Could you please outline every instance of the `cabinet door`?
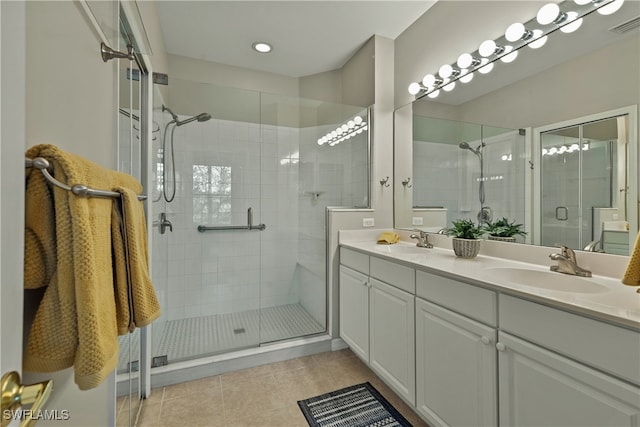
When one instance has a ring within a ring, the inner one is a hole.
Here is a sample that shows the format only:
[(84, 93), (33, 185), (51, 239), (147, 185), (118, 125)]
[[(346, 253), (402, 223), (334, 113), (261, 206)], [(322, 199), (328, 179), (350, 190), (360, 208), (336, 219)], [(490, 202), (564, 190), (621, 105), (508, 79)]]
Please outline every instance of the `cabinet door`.
[(362, 359), (368, 363), (369, 361), (369, 301), (368, 276), (362, 274), (343, 266), (340, 266), (340, 336), (350, 347), (352, 351)]
[(500, 424), (506, 426), (636, 426), (640, 425), (640, 389), (557, 354), (516, 338), (501, 331), (497, 346), (499, 351), (500, 389)]
[(395, 392), (412, 404), (415, 404), (415, 350), (414, 319), (415, 311), (413, 295), (374, 279), (370, 279), (371, 284), (370, 293), (370, 322), (370, 366)]
[(416, 303), (416, 342), (417, 410), (434, 425), (451, 426), (497, 426), (497, 353), (495, 349), (496, 331), (492, 328), (438, 306), (417, 298)]

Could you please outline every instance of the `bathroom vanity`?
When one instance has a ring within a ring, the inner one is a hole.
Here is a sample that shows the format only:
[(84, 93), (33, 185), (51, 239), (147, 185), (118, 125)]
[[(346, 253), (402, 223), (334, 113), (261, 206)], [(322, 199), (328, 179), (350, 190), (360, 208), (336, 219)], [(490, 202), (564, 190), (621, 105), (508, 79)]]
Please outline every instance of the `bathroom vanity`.
[[(592, 278), (579, 278), (549, 271), (550, 259), (547, 265), (531, 264), (482, 254), (471, 260), (456, 258), (443, 235), (433, 249), (418, 248), (410, 242), (387, 246), (375, 245), (375, 239), (358, 239), (352, 231), (348, 238), (340, 238), (340, 335), (353, 351), (425, 420), (433, 426), (486, 426), (551, 425), (636, 426), (640, 421), (640, 295), (616, 279), (595, 274)], [(509, 243), (493, 242), (488, 245), (509, 252)], [(554, 248), (529, 248), (538, 251)]]

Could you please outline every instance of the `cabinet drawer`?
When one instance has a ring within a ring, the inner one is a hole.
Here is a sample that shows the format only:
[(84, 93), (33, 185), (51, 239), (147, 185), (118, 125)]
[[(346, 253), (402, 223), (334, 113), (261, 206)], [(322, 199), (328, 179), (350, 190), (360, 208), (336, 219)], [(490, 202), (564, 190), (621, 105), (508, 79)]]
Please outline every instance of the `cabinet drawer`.
[(640, 332), (630, 330), (571, 313), (506, 295), (500, 295), (500, 329), (504, 330), (547, 348), (636, 384), (640, 384)]
[(410, 293), (415, 295), (415, 269), (401, 265), (378, 258), (374, 257), (371, 257), (370, 262), (370, 276)]
[(365, 274), (369, 276), (369, 256), (360, 252), (359, 252), (342, 247), (340, 249), (340, 264), (347, 266), (355, 270)]
[(472, 318), (493, 326), (497, 326), (497, 296), (495, 292), (451, 279), (428, 273), (418, 270), (416, 273), (416, 295), (424, 299), (435, 303)]

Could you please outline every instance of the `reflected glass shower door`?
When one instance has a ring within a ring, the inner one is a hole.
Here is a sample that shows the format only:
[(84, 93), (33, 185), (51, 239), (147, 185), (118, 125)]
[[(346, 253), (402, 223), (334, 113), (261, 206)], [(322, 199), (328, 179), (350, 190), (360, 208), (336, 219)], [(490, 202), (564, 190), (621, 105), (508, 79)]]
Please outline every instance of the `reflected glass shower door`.
[[(624, 164), (624, 147), (619, 147), (619, 117), (614, 117), (547, 132), (541, 134), (542, 164), (541, 206), (542, 212), (542, 245), (552, 246), (560, 243), (575, 249), (583, 249), (587, 246), (603, 247), (602, 240), (604, 225), (624, 220), (626, 216), (623, 197), (619, 203), (617, 193), (619, 187), (625, 189), (626, 175)], [(621, 161), (623, 166), (619, 167)]]

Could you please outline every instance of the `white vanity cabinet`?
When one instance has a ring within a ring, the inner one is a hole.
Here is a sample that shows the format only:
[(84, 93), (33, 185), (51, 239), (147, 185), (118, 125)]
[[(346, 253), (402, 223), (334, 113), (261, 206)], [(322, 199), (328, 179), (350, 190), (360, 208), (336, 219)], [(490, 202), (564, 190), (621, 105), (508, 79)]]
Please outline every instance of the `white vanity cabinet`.
[(499, 353), (499, 388), (500, 426), (639, 426), (640, 419), (640, 333), (624, 328), (507, 295), (500, 295), (500, 331), (497, 346)]
[[(415, 403), (415, 270), (401, 265), (341, 248), (340, 283), (340, 336), (360, 358), (364, 361), (399, 395), (411, 404)], [(370, 276), (364, 273), (369, 269), (370, 262)]]
[[(497, 426), (497, 352), (495, 347), (497, 334), (495, 326), (496, 314), (496, 293), (491, 291), (421, 271), (417, 271), (416, 324), (416, 373), (417, 377), (416, 410), (433, 425), (450, 426)], [(471, 318), (469, 314), (490, 324), (485, 324)]]
[(353, 352), (365, 362), (369, 362), (369, 278), (368, 276), (346, 267), (340, 266), (340, 336), (349, 346)]

